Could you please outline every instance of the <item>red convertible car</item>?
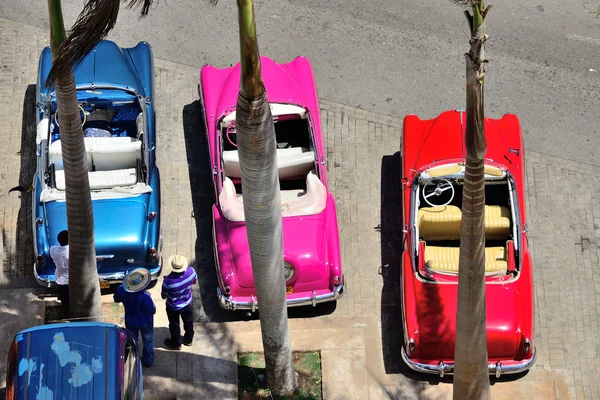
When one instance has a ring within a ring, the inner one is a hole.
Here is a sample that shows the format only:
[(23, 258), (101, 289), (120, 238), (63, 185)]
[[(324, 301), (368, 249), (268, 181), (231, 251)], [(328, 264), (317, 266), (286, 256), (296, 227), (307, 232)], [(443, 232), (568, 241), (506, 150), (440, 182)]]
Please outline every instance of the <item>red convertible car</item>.
[[(466, 123), (466, 113), (459, 111), (446, 111), (433, 120), (422, 120), (412, 114), (405, 118), (401, 152), (402, 162), (402, 186), (404, 233), (402, 264), (402, 294), (404, 333), (403, 359), (410, 368), (422, 373), (453, 374), (454, 367), (460, 230), (465, 151), (464, 138)], [(527, 371), (535, 362), (532, 263), (528, 247), (524, 191), (524, 155), (519, 121), (515, 115), (507, 114), (500, 119), (485, 119), (487, 150), (485, 164), (485, 252), (488, 364), (489, 373), (497, 375)]]

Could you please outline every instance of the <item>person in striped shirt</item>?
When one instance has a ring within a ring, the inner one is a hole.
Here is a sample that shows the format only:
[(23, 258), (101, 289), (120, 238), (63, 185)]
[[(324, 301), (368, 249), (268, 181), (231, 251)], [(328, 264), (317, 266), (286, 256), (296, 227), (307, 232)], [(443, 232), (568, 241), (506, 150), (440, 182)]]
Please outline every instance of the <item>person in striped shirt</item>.
[[(168, 264), (171, 264), (172, 272), (164, 277), (161, 294), (161, 298), (166, 299), (166, 311), (169, 322), (169, 329), (171, 337), (164, 340), (165, 346), (170, 349), (175, 350), (181, 349), (181, 344), (191, 347), (194, 334), (193, 327), (193, 302), (192, 285), (197, 283), (197, 275), (193, 267), (189, 266), (188, 261), (183, 255), (174, 255), (169, 258)], [(181, 336), (180, 323), (180, 318), (183, 323), (184, 333), (183, 339)]]

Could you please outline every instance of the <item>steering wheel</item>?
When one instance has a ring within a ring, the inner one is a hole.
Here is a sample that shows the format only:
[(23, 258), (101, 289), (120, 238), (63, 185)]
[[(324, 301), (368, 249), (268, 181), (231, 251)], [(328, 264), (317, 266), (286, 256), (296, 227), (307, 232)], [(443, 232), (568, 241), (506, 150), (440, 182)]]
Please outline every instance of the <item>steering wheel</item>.
[(233, 120), (227, 125), (226, 129), (226, 133), (225, 135), (227, 139), (230, 144), (237, 148), (237, 144), (236, 129), (235, 120)]
[[(82, 121), (82, 126), (85, 125), (87, 119), (87, 115), (80, 103), (79, 105), (79, 109), (82, 114), (83, 114)], [(58, 128), (59, 127), (60, 127), (58, 120), (58, 110), (57, 110), (54, 115), (54, 121)]]
[[(453, 199), (455, 194), (454, 188), (452, 184), (448, 179), (439, 178), (432, 179), (424, 185), (422, 191), (423, 197), (426, 203), (433, 207), (439, 207), (448, 205)], [(449, 199), (445, 202), (441, 204), (434, 204), (429, 198), (439, 198), (442, 194), (450, 189), (450, 195)]]

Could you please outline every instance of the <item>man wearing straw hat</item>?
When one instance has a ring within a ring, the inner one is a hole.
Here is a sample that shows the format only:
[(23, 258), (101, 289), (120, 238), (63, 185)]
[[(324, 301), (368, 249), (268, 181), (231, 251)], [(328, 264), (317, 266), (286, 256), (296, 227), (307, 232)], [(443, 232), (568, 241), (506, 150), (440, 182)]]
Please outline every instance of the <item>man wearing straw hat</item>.
[(145, 367), (151, 367), (154, 358), (153, 337), (153, 317), (156, 311), (155, 305), (149, 293), (144, 290), (150, 282), (151, 278), (150, 272), (144, 268), (136, 268), (125, 277), (122, 285), (118, 287), (114, 295), (114, 301), (118, 303), (123, 302), (125, 309), (125, 325), (132, 335), (137, 344), (140, 332), (143, 344), (142, 363)]
[[(192, 285), (197, 282), (197, 276), (193, 267), (189, 266), (188, 261), (183, 255), (174, 255), (169, 258), (168, 263), (171, 267), (172, 271), (169, 275), (165, 276), (162, 287), (161, 297), (166, 300), (166, 310), (169, 322), (169, 327), (171, 338), (165, 339), (164, 343), (167, 348), (174, 350), (181, 350), (181, 344), (191, 347), (194, 334), (193, 327), (193, 308)], [(185, 333), (183, 339), (181, 338), (180, 321), (180, 317), (183, 322), (184, 331)]]

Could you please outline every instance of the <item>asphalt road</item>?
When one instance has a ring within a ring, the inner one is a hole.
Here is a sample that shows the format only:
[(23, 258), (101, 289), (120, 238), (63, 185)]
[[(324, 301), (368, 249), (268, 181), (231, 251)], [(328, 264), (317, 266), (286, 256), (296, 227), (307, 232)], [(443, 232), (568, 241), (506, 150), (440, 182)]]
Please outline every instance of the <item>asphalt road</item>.
[[(460, 6), (449, 0), (256, 0), (256, 13), (261, 54), (269, 56), (281, 62), (291, 60), (297, 55), (305, 55), (312, 61), (321, 97), (365, 109), (399, 117), (413, 113), (425, 118), (433, 117), (443, 110), (464, 107), (465, 63), (463, 55), (468, 49), (467, 24)], [(600, 0), (573, 0), (571, 6), (560, 0), (497, 0), (489, 15), (488, 32), (491, 37), (486, 48), (489, 61), (486, 78), (486, 115), (496, 117), (508, 112), (516, 113), (521, 120), (526, 148), (600, 166), (600, 128), (600, 18), (588, 12), (599, 8)], [(208, 63), (223, 67), (238, 61), (237, 15), (234, 0), (221, 0), (217, 6), (209, 6), (209, 0), (161, 0), (146, 19), (140, 21), (134, 11), (122, 9), (118, 23), (110, 38), (127, 47), (143, 39), (152, 44), (156, 57), (197, 67)], [(0, 0), (0, 16), (47, 29), (47, 1)], [(62, 0), (65, 20), (69, 27), (84, 5), (84, 0)]]

